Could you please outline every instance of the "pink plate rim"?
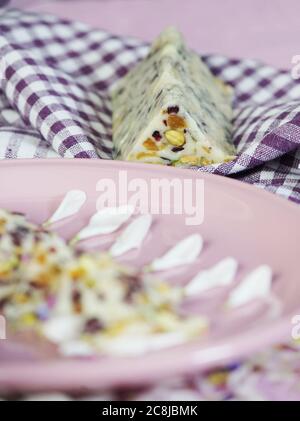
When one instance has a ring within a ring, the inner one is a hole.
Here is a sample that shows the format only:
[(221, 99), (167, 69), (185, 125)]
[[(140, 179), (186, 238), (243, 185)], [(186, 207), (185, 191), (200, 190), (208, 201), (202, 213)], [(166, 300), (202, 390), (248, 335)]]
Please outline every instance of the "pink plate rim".
[[(211, 344), (207, 341), (203, 347), (196, 342), (133, 358), (118, 357), (118, 364), (112, 368), (112, 364), (116, 363), (116, 357), (98, 358), (86, 360), (82, 359), (58, 361), (52, 360), (45, 361), (0, 363), (0, 389), (8, 390), (10, 389), (38, 391), (43, 390), (94, 390), (99, 388), (125, 387), (149, 384), (155, 381), (182, 374), (190, 374), (196, 371), (200, 372), (216, 366), (230, 362), (233, 358), (237, 360), (237, 354), (230, 342), (214, 340)], [(269, 325), (267, 330), (260, 330), (252, 328), (243, 333), (230, 338), (234, 343), (234, 348), (238, 350), (238, 358), (241, 359), (257, 350), (257, 343), (259, 342), (260, 348), (290, 339), (291, 318), (296, 312), (291, 313), (280, 318)], [(0, 170), (4, 167), (19, 166), (17, 167), (52, 165), (74, 166), (99, 165), (99, 169), (103, 167), (114, 167), (118, 169), (149, 171), (149, 164), (131, 163), (108, 160), (86, 159), (24, 159), (0, 162)], [(236, 180), (217, 175), (201, 172), (200, 176), (211, 181), (230, 185), (236, 190), (245, 189), (252, 195), (258, 195), (264, 200), (272, 200), (275, 206), (280, 204), (288, 209), (300, 211), (299, 207), (295, 204), (274, 194)], [(191, 173), (191, 169), (177, 169), (155, 165), (151, 165), (156, 176), (163, 174), (167, 176), (174, 175), (195, 177), (197, 172)], [(254, 332), (258, 340), (250, 340)]]
[(204, 178), (208, 178), (212, 182), (211, 177), (216, 180), (234, 185), (237, 189), (239, 187), (244, 190), (246, 189), (255, 194), (264, 196), (268, 195), (269, 199), (278, 200), (293, 208), (299, 208), (299, 206), (293, 202), (275, 194), (252, 185), (232, 178), (199, 170), (184, 168), (177, 168), (156, 164), (149, 164), (134, 162), (119, 161), (119, 160), (87, 158), (49, 158), (45, 159), (41, 158), (21, 158), (23, 159), (0, 160), (0, 170), (2, 166), (27, 166), (28, 164), (36, 166), (42, 166), (50, 163), (54, 165), (61, 164), (64, 166), (71, 165), (69, 166), (78, 165), (84, 166), (87, 164), (98, 164), (105, 167), (116, 167), (116, 169), (137, 170), (149, 170), (149, 167), (155, 168), (155, 171), (169, 175), (175, 172), (180, 175), (184, 175), (191, 177), (191, 174), (199, 174)]

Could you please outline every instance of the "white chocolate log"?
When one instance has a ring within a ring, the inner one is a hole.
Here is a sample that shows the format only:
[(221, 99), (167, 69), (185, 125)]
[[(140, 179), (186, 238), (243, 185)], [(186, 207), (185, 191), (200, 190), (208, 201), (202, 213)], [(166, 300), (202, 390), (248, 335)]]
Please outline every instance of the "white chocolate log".
[(115, 150), (115, 155), (117, 159), (174, 165), (206, 165), (214, 163), (225, 162), (234, 158), (235, 149), (232, 143), (231, 131), (232, 107), (232, 88), (213, 76), (209, 69), (195, 53), (187, 49), (180, 33), (172, 28), (167, 28), (153, 44), (147, 57), (143, 60), (124, 77), (113, 90), (112, 94), (113, 108), (113, 138)]

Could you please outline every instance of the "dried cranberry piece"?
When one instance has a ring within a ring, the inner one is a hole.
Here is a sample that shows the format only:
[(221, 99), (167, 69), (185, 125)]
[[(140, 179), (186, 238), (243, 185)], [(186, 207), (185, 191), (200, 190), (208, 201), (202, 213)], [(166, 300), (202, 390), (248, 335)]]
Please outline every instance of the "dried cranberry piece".
[(2, 298), (0, 301), (0, 311), (2, 311), (7, 303), (9, 302), (9, 297), (4, 297), (6, 298)]
[(21, 212), (15, 211), (11, 212), (12, 215), (19, 216), (25, 216), (25, 214)]
[(80, 313), (82, 309), (81, 304), (81, 295), (80, 291), (76, 290), (75, 289), (72, 293), (73, 310), (77, 313)]
[(81, 249), (76, 249), (74, 252), (75, 257), (79, 257), (85, 252)]
[(124, 281), (127, 285), (127, 291), (124, 298), (125, 298), (125, 301), (129, 301), (130, 302), (132, 297), (134, 293), (140, 290), (141, 286), (141, 279), (138, 273), (134, 274), (130, 274), (124, 275), (122, 277), (122, 281)]
[(25, 236), (29, 231), (28, 227), (18, 226), (15, 231), (11, 232), (11, 237), (14, 245), (18, 247), (21, 246), (22, 241)]
[(179, 146), (177, 147), (173, 147), (172, 150), (174, 152), (178, 152), (184, 150), (184, 147), (183, 146)]
[(101, 321), (97, 318), (91, 318), (86, 321), (84, 329), (84, 332), (89, 333), (94, 333), (96, 332), (104, 329), (104, 327)]
[(12, 241), (14, 245), (14, 246), (18, 247), (21, 246), (22, 241), (22, 237), (20, 236), (18, 232), (14, 232), (12, 233), (11, 234)]
[(74, 303), (78, 303), (79, 302), (81, 298), (81, 294), (78, 290), (74, 290), (72, 293), (72, 299)]
[(161, 140), (162, 137), (160, 133), (158, 133), (160, 132), (156, 130), (156, 132), (155, 130), (152, 134), (152, 137), (157, 141)]
[(171, 113), (177, 114), (179, 111), (179, 107), (177, 106), (169, 106), (167, 110), (168, 114), (173, 114)]

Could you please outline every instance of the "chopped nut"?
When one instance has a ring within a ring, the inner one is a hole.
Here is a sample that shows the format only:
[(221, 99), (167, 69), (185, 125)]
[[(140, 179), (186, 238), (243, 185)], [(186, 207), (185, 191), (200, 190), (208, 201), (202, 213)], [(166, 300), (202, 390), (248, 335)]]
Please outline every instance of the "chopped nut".
[(127, 320), (122, 320), (120, 321), (115, 323), (106, 330), (106, 334), (111, 337), (119, 335), (119, 334), (125, 329)]
[(198, 159), (200, 160), (199, 161), (198, 165), (203, 166), (209, 165), (213, 163), (213, 161), (211, 160), (206, 159), (208, 158), (202, 157)]
[(215, 162), (212, 160), (210, 160), (204, 157), (199, 157), (191, 155), (187, 155), (180, 158), (180, 163), (184, 164), (193, 165), (204, 166), (213, 164)]
[(174, 146), (182, 146), (185, 142), (185, 138), (184, 133), (181, 132), (176, 130), (168, 130), (164, 133), (165, 137), (170, 144)]
[(167, 146), (167, 144), (165, 143), (160, 143), (158, 147), (159, 150), (164, 150)]
[(37, 320), (34, 314), (30, 313), (28, 313), (21, 316), (21, 318), (22, 322), (26, 325), (33, 325), (36, 321)]
[(73, 279), (75, 281), (80, 280), (78, 279), (83, 278), (86, 273), (85, 269), (78, 267), (80, 268), (75, 268), (75, 269), (70, 271), (70, 275)]
[(202, 148), (206, 153), (210, 154), (212, 149), (212, 147), (208, 146), (202, 146)]
[(154, 152), (140, 152), (136, 154), (136, 159), (141, 159), (145, 158), (156, 157), (156, 153)]
[(28, 302), (28, 296), (23, 293), (19, 293), (14, 296), (14, 300), (18, 303), (20, 303), (20, 304)]
[(159, 292), (163, 294), (164, 293), (168, 293), (170, 290), (170, 286), (168, 284), (164, 283), (161, 283), (157, 285), (157, 290), (158, 288)]
[(42, 265), (46, 263), (47, 259), (47, 256), (43, 253), (39, 253), (41, 254), (37, 255), (37, 258), (36, 258), (38, 262)]
[(213, 385), (218, 386), (225, 384), (228, 378), (228, 373), (224, 371), (218, 371), (220, 372), (213, 373), (209, 375), (209, 380)]
[(198, 158), (195, 156), (188, 155), (184, 156), (180, 158), (180, 162), (184, 164), (195, 165), (199, 164), (198, 163)]
[(184, 128), (186, 127), (186, 123), (184, 119), (183, 118), (179, 116), (174, 114), (170, 114), (167, 119), (167, 123), (170, 128), (173, 129)]
[(237, 157), (235, 156), (229, 156), (225, 158), (223, 162), (225, 163), (230, 162)]
[(94, 288), (96, 285), (96, 281), (92, 279), (88, 279), (84, 281), (85, 286), (88, 288)]
[(149, 150), (158, 150), (158, 148), (156, 144), (152, 139), (148, 138), (147, 140), (143, 142), (144, 147)]
[(44, 288), (48, 286), (51, 282), (52, 279), (50, 274), (48, 273), (40, 273), (38, 277), (35, 278), (33, 282), (34, 282), (37, 288)]

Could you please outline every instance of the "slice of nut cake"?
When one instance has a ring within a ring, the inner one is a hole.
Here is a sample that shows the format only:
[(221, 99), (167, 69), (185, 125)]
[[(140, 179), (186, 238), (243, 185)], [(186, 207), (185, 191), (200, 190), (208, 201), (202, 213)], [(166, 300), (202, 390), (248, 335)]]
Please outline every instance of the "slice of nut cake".
[(234, 158), (235, 150), (232, 142), (231, 130), (232, 108), (232, 88), (213, 76), (208, 68), (197, 55), (186, 47), (180, 33), (173, 28), (167, 28), (153, 44), (147, 57), (142, 61), (125, 76), (112, 91), (113, 111), (113, 138), (115, 150), (115, 155), (117, 159), (174, 165), (208, 165), (214, 163), (225, 162)]
[(60, 353), (68, 356), (94, 354), (133, 354), (150, 351), (154, 347), (165, 347), (180, 343), (198, 338), (204, 334), (209, 326), (206, 318), (199, 315), (185, 314), (180, 307), (185, 297), (183, 288), (169, 285), (144, 273), (144, 271), (128, 267), (117, 261), (105, 252), (85, 252), (74, 249), (56, 234), (26, 220), (25, 216), (0, 209), (0, 312), (6, 319), (12, 333), (33, 333), (39, 337), (43, 337), (56, 344)]

